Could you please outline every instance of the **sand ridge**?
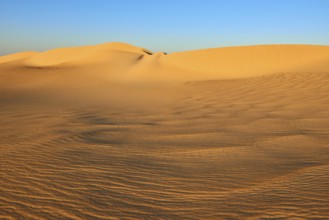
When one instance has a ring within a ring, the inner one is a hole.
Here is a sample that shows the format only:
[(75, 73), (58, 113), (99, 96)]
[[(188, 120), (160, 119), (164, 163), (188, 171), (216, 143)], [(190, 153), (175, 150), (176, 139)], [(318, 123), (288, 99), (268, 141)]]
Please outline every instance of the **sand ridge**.
[[(129, 54), (136, 54), (141, 55), (146, 53), (143, 49), (128, 44), (122, 43), (117, 43), (108, 43), (92, 46), (87, 46), (67, 48), (62, 48), (50, 50), (36, 55), (29, 58), (24, 61), (25, 65), (32, 66), (36, 66), (45, 67), (50, 66), (69, 65), (73, 63), (76, 65), (84, 65), (85, 62), (98, 63), (104, 60), (111, 60), (112, 56), (115, 57), (116, 54), (121, 53), (126, 53), (127, 59), (129, 58)], [(121, 57), (124, 59), (125, 57)]]
[(0, 56), (0, 64), (3, 63), (14, 61), (19, 61), (19, 60), (28, 58), (33, 56), (34, 55), (38, 54), (38, 52), (19, 52), (21, 53), (17, 53), (4, 56)]
[(84, 72), (114, 81), (168, 81), (166, 82), (174, 81), (213, 80), (239, 78), (253, 77), (281, 73), (313, 73), (317, 72), (322, 73), (329, 71), (329, 46), (303, 45), (267, 45), (249, 46), (217, 48), (173, 53), (166, 55), (163, 53), (153, 53), (145, 49), (122, 43), (107, 43), (91, 46), (53, 49), (45, 52), (33, 54), (19, 54), (0, 57), (0, 62), (8, 60), (13, 62), (18, 61), (14, 64), (19, 67), (26, 67), (44, 70), (46, 68), (66, 69), (71, 72)]

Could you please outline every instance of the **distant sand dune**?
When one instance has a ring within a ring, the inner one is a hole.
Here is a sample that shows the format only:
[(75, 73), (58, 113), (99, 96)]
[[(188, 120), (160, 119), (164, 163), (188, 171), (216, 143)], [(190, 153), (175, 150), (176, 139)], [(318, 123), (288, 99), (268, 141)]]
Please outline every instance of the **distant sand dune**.
[(72, 71), (82, 71), (91, 74), (96, 74), (101, 77), (112, 80), (128, 81), (166, 81), (209, 80), (239, 78), (251, 77), (281, 73), (300, 73), (319, 72), (321, 73), (329, 71), (329, 46), (299, 45), (270, 45), (230, 47), (173, 53), (168, 55), (161, 53), (153, 53), (145, 49), (122, 43), (107, 43), (94, 46), (77, 47), (56, 49), (37, 54), (24, 53), (0, 57), (0, 62), (11, 61), (17, 60), (16, 66), (37, 67), (72, 68)]
[(4, 56), (0, 56), (0, 64), (3, 63), (14, 61), (19, 61), (19, 60), (28, 58), (33, 56), (34, 55), (38, 54), (38, 52), (19, 52), (21, 53), (17, 53), (9, 55)]
[(229, 219), (328, 219), (329, 195), (329, 46), (277, 45), (222, 48), (168, 54), (151, 52), (144, 49), (121, 43), (111, 43), (93, 46), (57, 49), (41, 53), (25, 53), (0, 57), (0, 219)]
[(107, 43), (104, 44), (93, 46), (76, 47), (55, 49), (41, 53), (29, 58), (24, 61), (25, 64), (31, 66), (47, 66), (70, 65), (86, 65), (86, 63), (94, 63), (98, 64), (105, 61), (111, 61), (113, 58), (115, 62), (118, 55), (121, 60), (130, 59), (130, 54), (135, 54), (136, 56), (146, 54), (143, 49), (128, 44), (120, 43)]
[[(267, 74), (284, 73), (315, 72), (328, 72), (329, 68), (329, 46), (291, 45), (262, 45), (260, 46), (253, 46), (231, 47), (184, 52), (171, 54), (172, 55), (166, 57), (168, 62), (171, 62), (187, 69), (204, 73), (204, 79), (209, 78), (215, 79), (226, 78), (230, 78), (253, 77)], [(203, 80), (201, 76), (195, 76), (196, 79)]]

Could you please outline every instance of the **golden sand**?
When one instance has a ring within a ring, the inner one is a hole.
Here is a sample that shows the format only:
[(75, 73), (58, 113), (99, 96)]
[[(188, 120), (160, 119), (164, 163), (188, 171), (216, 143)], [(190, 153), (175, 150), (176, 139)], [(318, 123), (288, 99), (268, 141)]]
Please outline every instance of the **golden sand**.
[(7, 219), (273, 219), (328, 219), (329, 190), (329, 47), (298, 45), (273, 45), (221, 48), (168, 54), (151, 52), (142, 48), (120, 43), (110, 43), (93, 46), (57, 49), (40, 53), (23, 53), (0, 57), (0, 218)]

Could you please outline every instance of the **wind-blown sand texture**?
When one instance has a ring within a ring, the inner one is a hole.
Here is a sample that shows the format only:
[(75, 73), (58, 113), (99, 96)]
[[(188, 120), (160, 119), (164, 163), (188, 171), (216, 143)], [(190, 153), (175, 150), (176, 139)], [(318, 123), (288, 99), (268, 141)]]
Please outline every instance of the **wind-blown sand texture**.
[(153, 53), (148, 50), (121, 43), (112, 43), (101, 45), (58, 49), (40, 53), (29, 52), (0, 57), (0, 219), (329, 219), (329, 47), (323, 46), (289, 45), (273, 45), (221, 48), (168, 54)]

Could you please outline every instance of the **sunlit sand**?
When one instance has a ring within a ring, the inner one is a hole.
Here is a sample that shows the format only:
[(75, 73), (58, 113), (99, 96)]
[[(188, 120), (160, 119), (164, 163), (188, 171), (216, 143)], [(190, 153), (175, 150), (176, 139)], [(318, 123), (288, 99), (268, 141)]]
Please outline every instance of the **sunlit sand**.
[(109, 43), (100, 45), (57, 49), (44, 52), (26, 52), (0, 57), (0, 218), (9, 219), (212, 219), (260, 218), (285, 219), (324, 219), (328, 217), (329, 191), (329, 47), (306, 45), (266, 45), (219, 48), (172, 53), (154, 52), (124, 43)]

